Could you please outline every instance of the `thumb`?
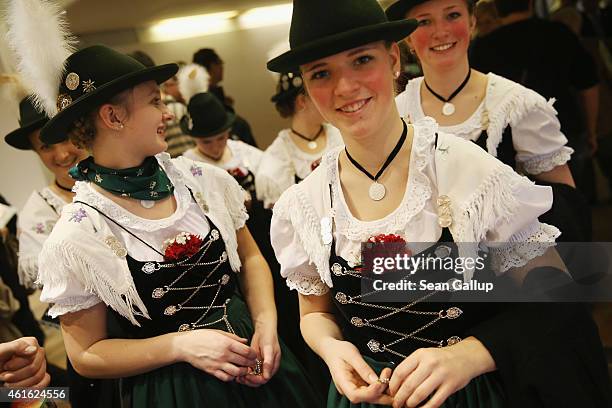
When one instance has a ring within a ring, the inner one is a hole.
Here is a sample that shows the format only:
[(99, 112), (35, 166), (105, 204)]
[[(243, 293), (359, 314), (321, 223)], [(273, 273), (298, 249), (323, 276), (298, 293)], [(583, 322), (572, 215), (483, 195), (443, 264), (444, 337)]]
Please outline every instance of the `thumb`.
[(360, 354), (356, 353), (357, 355), (346, 363), (350, 364), (357, 373), (363, 380), (365, 382), (369, 384), (373, 384), (377, 382), (378, 377), (372, 368), (368, 365)]
[(8, 360), (16, 354), (26, 357), (32, 355), (37, 351), (37, 347), (33, 345), (29, 344), (23, 339), (19, 339), (6, 343), (0, 344), (0, 360)]

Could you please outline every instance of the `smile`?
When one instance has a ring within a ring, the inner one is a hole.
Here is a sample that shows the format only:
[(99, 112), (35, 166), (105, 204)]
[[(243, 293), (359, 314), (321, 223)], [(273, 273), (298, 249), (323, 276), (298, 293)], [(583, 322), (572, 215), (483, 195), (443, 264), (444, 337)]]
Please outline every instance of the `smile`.
[(361, 110), (368, 104), (371, 99), (372, 98), (368, 98), (362, 100), (345, 105), (340, 108), (336, 109), (344, 113), (353, 113), (357, 112)]
[(455, 46), (456, 44), (456, 42), (452, 42), (454, 43), (449, 43), (443, 44), (433, 47), (431, 47), (431, 50), (440, 52), (445, 51)]

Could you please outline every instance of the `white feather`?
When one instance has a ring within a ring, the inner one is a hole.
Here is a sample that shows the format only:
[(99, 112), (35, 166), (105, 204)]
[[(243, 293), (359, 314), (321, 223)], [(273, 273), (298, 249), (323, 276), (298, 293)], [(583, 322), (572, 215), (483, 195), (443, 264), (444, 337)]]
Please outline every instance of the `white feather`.
[(209, 87), (209, 79), (210, 77), (207, 70), (199, 64), (192, 63), (183, 66), (177, 74), (179, 90), (184, 100), (189, 101), (195, 94), (207, 92)]
[(59, 85), (65, 69), (65, 61), (75, 50), (76, 41), (70, 33), (62, 11), (57, 4), (47, 0), (10, 0), (8, 5), (7, 22), (9, 27), (7, 35), (9, 44), (17, 56), (17, 69), (21, 76), (23, 82), (35, 92), (34, 103), (39, 110), (43, 110), (51, 117), (57, 113), (56, 102), (59, 89)]

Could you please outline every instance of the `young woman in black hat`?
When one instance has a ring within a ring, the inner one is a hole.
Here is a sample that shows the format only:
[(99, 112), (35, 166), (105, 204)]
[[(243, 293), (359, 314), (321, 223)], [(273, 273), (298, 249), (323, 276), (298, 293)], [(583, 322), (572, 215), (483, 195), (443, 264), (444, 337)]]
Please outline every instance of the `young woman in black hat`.
[(326, 123), (304, 90), (302, 77), (296, 73), (282, 73), (279, 78), (276, 94), (271, 99), (280, 116), (291, 121), (290, 128), (281, 130), (270, 146), (266, 149), (262, 164), (257, 175), (259, 188), (259, 196), (267, 208), (271, 208), (283, 192), (292, 185), (299, 182), (308, 176), (318, 164), (324, 153), (329, 150), (342, 144), (342, 139), (337, 129)]
[[(325, 119), (341, 131), (346, 147), (332, 150), (309, 177), (288, 189), (275, 205), (271, 231), (272, 242), (288, 285), (299, 292), (302, 334), (309, 345), (328, 364), (334, 383), (330, 388), (328, 407), (392, 405), (396, 407), (502, 407), (513, 384), (501, 383), (497, 371), (512, 372), (523, 358), (538, 360), (539, 355), (588, 344), (596, 335), (596, 327), (582, 311), (562, 304), (553, 310), (544, 306), (500, 305), (429, 303), (420, 298), (410, 302), (374, 302), (360, 288), (367, 279), (362, 273), (360, 247), (363, 242), (419, 242), (456, 241), (460, 243), (478, 242), (487, 247), (496, 272), (523, 286), (539, 278), (542, 270), (532, 268), (536, 262), (552, 273), (565, 277), (564, 266), (551, 246), (560, 232), (554, 227), (539, 222), (537, 217), (551, 207), (551, 188), (536, 186), (473, 144), (439, 131), (436, 123), (430, 118), (408, 126), (400, 117), (394, 101), (394, 80), (399, 74), (399, 50), (396, 42), (409, 35), (418, 25), (413, 19), (389, 23), (376, 0), (295, 0), (290, 36), (292, 50), (268, 62), (268, 69), (278, 72), (290, 72), (300, 68), (308, 94)], [(439, 242), (419, 252), (424, 258), (473, 257), (474, 248)], [(568, 360), (551, 367), (534, 366), (540, 374), (549, 375), (562, 365), (567, 370), (581, 361), (579, 355), (568, 353)], [(470, 282), (483, 276), (477, 271), (466, 269), (460, 282)], [(594, 358), (604, 358), (596, 344), (589, 351)], [(571, 343), (567, 339), (566, 327), (572, 327)], [(593, 383), (582, 396), (596, 389)], [(433, 296), (451, 294), (434, 291)]]
[[(61, 135), (69, 135), (71, 141), (90, 150), (91, 155), (70, 172), (76, 180), (74, 202), (65, 207), (39, 257), (39, 280), (43, 287), (40, 300), (54, 304), (48, 314), (60, 317), (66, 350), (77, 372), (90, 378), (121, 378), (121, 395), (132, 406), (182, 407), (187, 406), (315, 406), (319, 402), (292, 355), (279, 344), (276, 332), (276, 316), (270, 271), (245, 225), (244, 192), (227, 172), (212, 166), (183, 158), (171, 159), (165, 152), (165, 123), (172, 117), (160, 98), (159, 84), (176, 74), (178, 66), (170, 64), (146, 68), (134, 59), (103, 46), (89, 46), (69, 55), (49, 82), (60, 79), (55, 92), (44, 98), (44, 89), (38, 89), (46, 107), (56, 106), (57, 110), (40, 134), (44, 143), (52, 144), (61, 141)], [(24, 16), (49, 4), (22, 0), (12, 3)], [(59, 15), (57, 9), (47, 14)]]
[(59, 218), (62, 208), (73, 200), (74, 194), (71, 190), (75, 182), (68, 174), (69, 169), (81, 160), (87, 157), (87, 152), (76, 147), (66, 139), (62, 142), (51, 145), (45, 143), (40, 140), (40, 130), (48, 120), (44, 113), (39, 113), (34, 107), (29, 96), (20, 101), (20, 127), (5, 136), (6, 143), (19, 150), (32, 150), (38, 155), (41, 161), (54, 177), (53, 182), (39, 191), (34, 191), (30, 196), (19, 214), (18, 221), (19, 259), (18, 257), (20, 280), (25, 287), (34, 288), (38, 270), (38, 256), (46, 239)]
[(573, 149), (567, 146), (567, 139), (561, 131), (557, 114), (551, 102), (547, 102), (541, 95), (519, 84), (492, 73), (484, 74), (469, 67), (468, 49), (475, 27), (474, 0), (400, 0), (389, 7), (386, 12), (390, 20), (398, 21), (406, 18), (417, 19), (420, 27), (405, 40), (410, 51), (418, 57), (424, 75), (408, 82), (406, 89), (396, 99), (400, 115), (411, 121), (417, 121), (426, 116), (433, 117), (440, 125), (442, 130), (474, 142), (491, 154), (520, 172), (541, 183), (554, 186), (555, 199), (553, 209), (546, 213), (541, 219), (558, 227), (562, 233), (560, 241), (579, 241), (590, 240), (590, 219), (584, 216), (584, 199), (575, 189), (575, 184), (568, 166)]

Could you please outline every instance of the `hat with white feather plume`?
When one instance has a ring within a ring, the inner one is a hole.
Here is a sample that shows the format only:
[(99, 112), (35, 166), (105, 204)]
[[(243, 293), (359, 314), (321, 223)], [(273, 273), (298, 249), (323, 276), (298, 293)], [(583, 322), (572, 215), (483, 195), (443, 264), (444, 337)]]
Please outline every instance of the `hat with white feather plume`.
[[(41, 131), (41, 140), (47, 144), (62, 142), (77, 120), (121, 92), (146, 81), (154, 80), (159, 84), (174, 76), (179, 68), (176, 64), (167, 64), (148, 68), (132, 58), (102, 45), (94, 45), (70, 54), (70, 38), (58, 7), (46, 0), (10, 0), (9, 20), (18, 17), (22, 19), (21, 23), (9, 21), (14, 38), (21, 38), (19, 42), (11, 44), (20, 61), (18, 68), (24, 75), (24, 67), (40, 77), (40, 82), (33, 86), (38, 99), (52, 118)], [(44, 59), (48, 54), (40, 49), (33, 53), (28, 47), (38, 49), (32, 42), (38, 42), (58, 53), (57, 61), (49, 62)], [(34, 33), (42, 28), (57, 34), (50, 38), (41, 38)], [(46, 76), (35, 66), (50, 63)], [(30, 7), (41, 11), (30, 16)], [(59, 44), (49, 44), (50, 40), (57, 41)], [(59, 56), (64, 58), (60, 65)]]

